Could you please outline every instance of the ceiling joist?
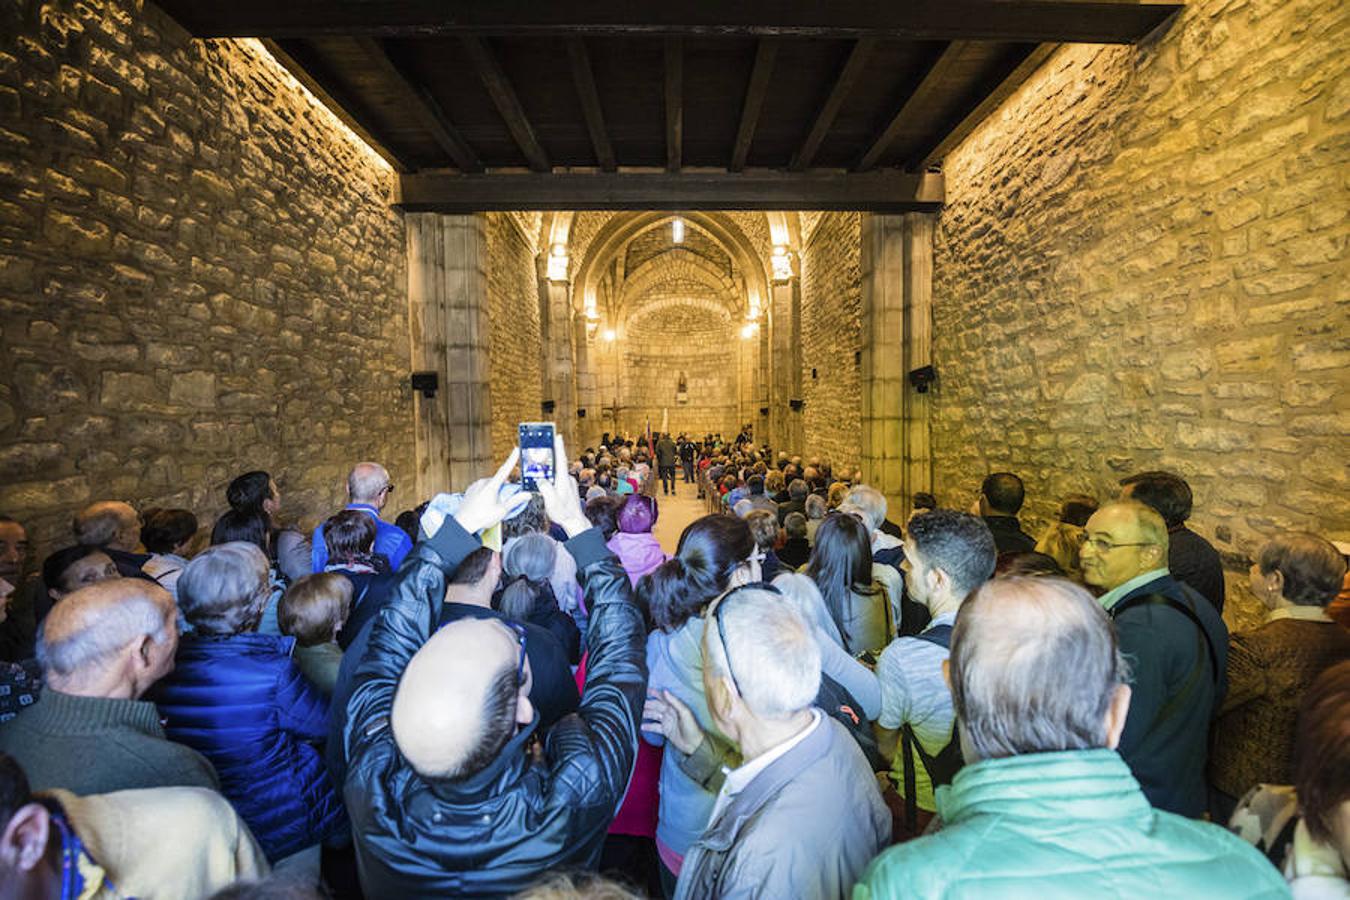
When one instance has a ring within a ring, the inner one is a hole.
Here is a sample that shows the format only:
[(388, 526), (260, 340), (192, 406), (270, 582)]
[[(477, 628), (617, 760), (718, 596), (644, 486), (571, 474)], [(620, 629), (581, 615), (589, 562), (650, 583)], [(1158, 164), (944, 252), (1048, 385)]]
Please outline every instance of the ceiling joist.
[(567, 45), (573, 78), (591, 142), (599, 165), (603, 171), (612, 172), (617, 169), (616, 159), (606, 126), (589, 56), (584, 39), (578, 36), (568, 38)]
[(744, 101), (732, 155), (728, 168), (733, 172), (740, 172), (745, 165), (771, 81), (773, 67), (779, 43), (775, 38), (761, 38), (757, 43), (755, 59)]
[(463, 35), (460, 42), (477, 70), (487, 91), (531, 169), (537, 172), (548, 172), (551, 168), (547, 157), (510, 82), (492, 50), (483, 39), (473, 35)]
[(970, 41), (1134, 43), (1183, 5), (1178, 2), (1123, 2), (1119, 0), (908, 0), (883, 4), (874, 0), (742, 0), (733, 4), (720, 0), (598, 0), (540, 3), (535, 0), (497, 0), (491, 3), (449, 3), (439, 0), (160, 0), (160, 4), (197, 37), (286, 37), (324, 35), (354, 35), (422, 37), (468, 33), (538, 35), (581, 32), (593, 37), (604, 35), (769, 36), (839, 39), (966, 40)]

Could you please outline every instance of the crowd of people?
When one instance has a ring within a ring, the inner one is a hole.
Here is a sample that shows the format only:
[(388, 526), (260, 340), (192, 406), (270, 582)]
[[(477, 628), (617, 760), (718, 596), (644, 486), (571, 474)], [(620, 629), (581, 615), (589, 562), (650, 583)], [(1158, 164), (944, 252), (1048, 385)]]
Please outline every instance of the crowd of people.
[[(350, 469), (347, 505), (309, 531), (287, 524), (277, 480), (263, 470), (241, 474), (224, 489), (225, 513), (205, 524), (192, 511), (96, 501), (74, 516), (70, 543), (35, 564), (23, 523), (0, 514), (0, 897), (425, 897), (429, 896), (875, 898), (973, 896), (1345, 897), (1350, 891), (1350, 549), (1309, 533), (1274, 533), (1254, 555), (1249, 590), (1268, 610), (1260, 626), (1228, 633), (1222, 557), (1190, 528), (1192, 491), (1179, 474), (1152, 470), (1124, 478), (1115, 496), (1068, 495), (1038, 536), (1023, 530), (1024, 483), (1014, 472), (989, 473), (965, 510), (919, 493), (902, 523), (861, 473), (756, 444), (746, 431), (728, 443), (719, 435), (606, 438), (571, 461), (557, 441), (554, 478), (523, 487), (514, 450), (492, 476), (392, 516), (390, 474), (372, 461)], [(667, 549), (652, 534), (665, 497), (684, 491), (708, 505)]]

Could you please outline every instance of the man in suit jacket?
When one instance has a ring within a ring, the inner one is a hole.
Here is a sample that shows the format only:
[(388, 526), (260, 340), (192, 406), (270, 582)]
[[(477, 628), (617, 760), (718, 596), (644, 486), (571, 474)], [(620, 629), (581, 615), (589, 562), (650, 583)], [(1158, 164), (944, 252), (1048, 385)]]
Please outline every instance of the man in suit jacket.
[(1226, 690), (1227, 630), (1217, 610), (1195, 590), (1172, 577), (1168, 569), (1168, 532), (1162, 517), (1150, 507), (1131, 499), (1105, 504), (1088, 520), (1081, 558), (1084, 581), (1106, 591), (1098, 600), (1115, 622), (1120, 646), (1133, 668), (1133, 697), (1119, 749), (1154, 807), (1190, 817), (1199, 817), (1207, 806), (1205, 777), (1208, 729)]

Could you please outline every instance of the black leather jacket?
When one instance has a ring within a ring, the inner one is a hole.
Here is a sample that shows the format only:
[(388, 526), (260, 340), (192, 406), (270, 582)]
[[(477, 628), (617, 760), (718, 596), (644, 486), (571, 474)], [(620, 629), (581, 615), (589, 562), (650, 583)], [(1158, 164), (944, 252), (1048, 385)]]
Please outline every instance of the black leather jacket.
[(544, 736), (544, 761), (529, 760), (525, 746), (539, 719), (511, 740), (494, 763), (470, 778), (455, 780), (424, 780), (405, 762), (394, 743), (389, 717), (399, 676), (439, 619), (448, 576), (480, 543), (449, 518), (435, 536), (417, 544), (401, 568), (394, 594), (371, 633), (368, 651), (358, 670), (345, 736), (349, 767), (344, 793), (352, 821), (362, 884), (368, 898), (432, 896), (500, 896), (519, 892), (552, 868), (594, 868), (607, 830), (625, 793), (632, 772), (647, 676), (643, 617), (633, 601), (629, 580), (595, 528), (579, 535), (565, 544), (576, 559), (590, 612), (588, 674), (580, 710), (556, 723)]

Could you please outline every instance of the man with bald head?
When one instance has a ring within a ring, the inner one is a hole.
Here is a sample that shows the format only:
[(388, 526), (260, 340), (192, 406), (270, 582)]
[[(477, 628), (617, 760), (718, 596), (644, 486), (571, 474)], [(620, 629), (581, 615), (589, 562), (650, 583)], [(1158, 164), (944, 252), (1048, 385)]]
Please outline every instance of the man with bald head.
[(1278, 897), (1288, 894), (1278, 871), (1248, 845), (1219, 826), (1153, 809), (1116, 749), (1133, 713), (1127, 666), (1107, 617), (1083, 588), (1056, 577), (997, 578), (980, 587), (961, 607), (952, 636), (951, 656), (944, 671), (953, 699), (965, 765), (936, 796), (942, 831), (888, 849), (872, 862), (853, 892), (854, 900), (965, 897), (1031, 897), (1043, 892), (1058, 897)]
[(349, 764), (345, 790), (365, 896), (373, 898), (421, 896), (494, 896), (518, 893), (552, 868), (595, 868), (607, 829), (625, 793), (636, 754), (637, 729), (646, 685), (644, 622), (623, 569), (583, 513), (560, 439), (555, 441), (556, 480), (537, 483), (549, 516), (570, 536), (564, 547), (576, 560), (590, 615), (587, 677), (579, 710), (539, 735), (539, 718), (529, 696), (535, 674), (525, 647), (525, 631), (507, 619), (463, 617), (432, 633), (441, 618), (448, 578), (482, 545), (478, 537), (528, 500), (528, 493), (502, 497), (499, 489), (519, 457), (515, 450), (493, 478), (472, 485), (455, 508), (453, 498), (438, 495), (420, 521), (423, 535), (399, 573), (393, 596), (374, 624), (349, 703), (345, 742)]
[(84, 508), (73, 518), (72, 529), (78, 545), (100, 548), (114, 561), (120, 574), (125, 577), (150, 578), (141, 570), (150, 559), (150, 554), (141, 553), (140, 534), (142, 523), (139, 513), (129, 504), (119, 501), (98, 501)]
[[(388, 473), (383, 466), (373, 462), (364, 462), (356, 465), (348, 475), (347, 486), (349, 502), (345, 510), (360, 510), (371, 516), (376, 526), (374, 553), (383, 555), (388, 561), (392, 570), (396, 571), (412, 547), (412, 541), (402, 529), (382, 519), (380, 514), (394, 489)], [(312, 563), (314, 572), (323, 572), (328, 562), (328, 551), (324, 538), (324, 527), (321, 523), (314, 533), (312, 541)]]
[(40, 627), (36, 652), (46, 685), (39, 701), (0, 726), (0, 750), (18, 758), (36, 789), (62, 788), (81, 795), (140, 788), (179, 786), (219, 787), (214, 769), (201, 754), (166, 739), (155, 704), (139, 699), (153, 684), (172, 669), (178, 636), (174, 603), (167, 590), (142, 579), (114, 578), (75, 590), (55, 605)]
[(1197, 818), (1207, 807), (1205, 779), (1210, 723), (1217, 712), (1226, 689), (1227, 628), (1215, 607), (1189, 586), (1175, 579), (1168, 570), (1168, 530), (1161, 516), (1150, 507), (1132, 499), (1105, 504), (1088, 520), (1080, 557), (1084, 581), (1105, 591), (1098, 601), (1115, 622), (1121, 648), (1133, 668), (1133, 699), (1119, 749), (1154, 807)]

